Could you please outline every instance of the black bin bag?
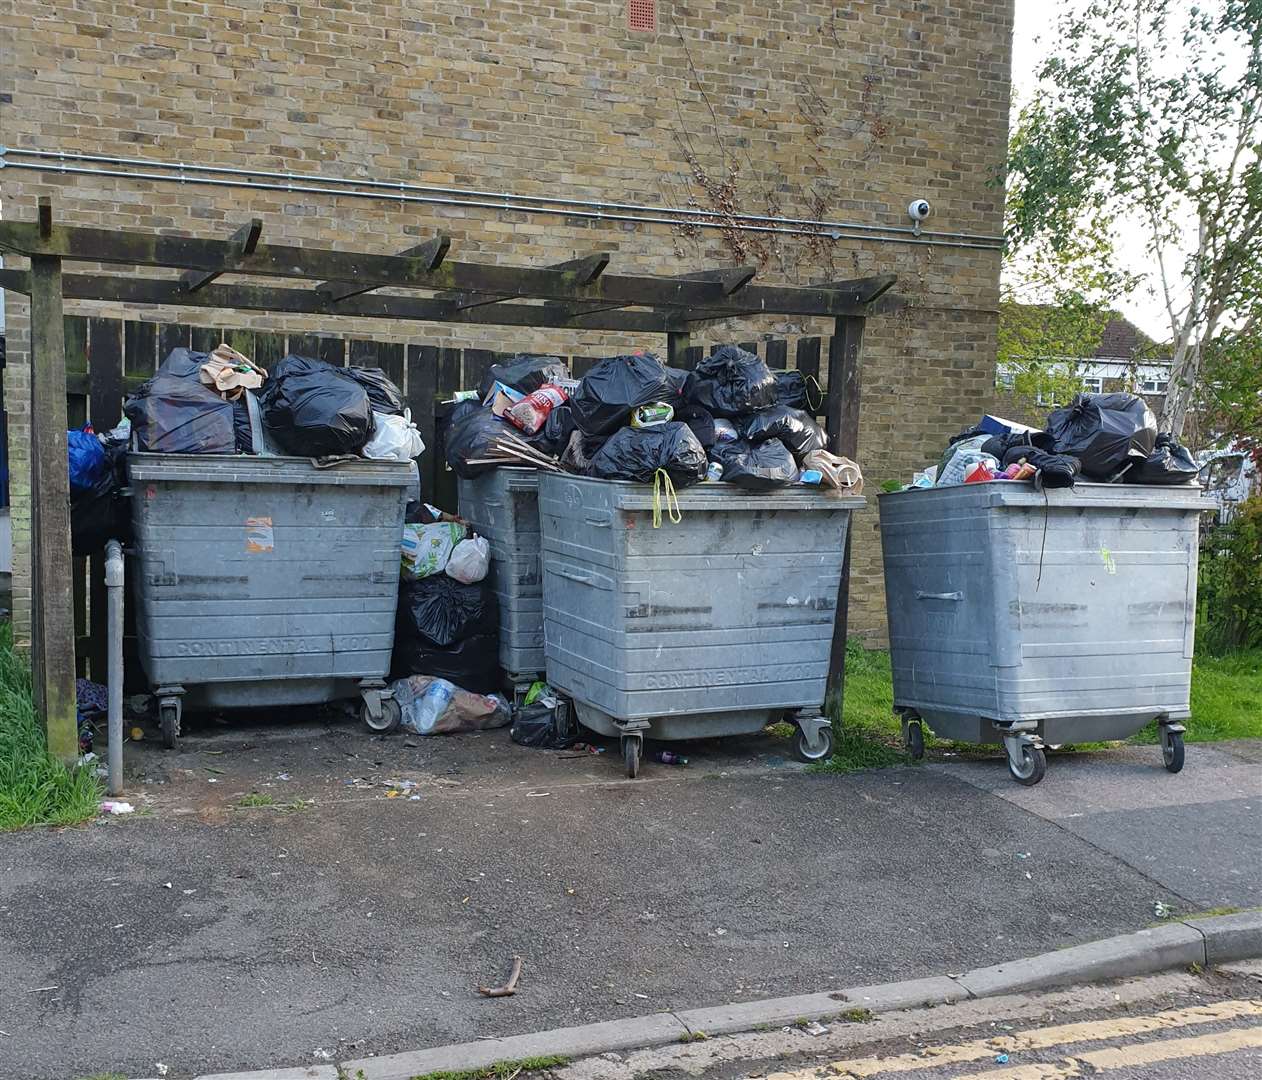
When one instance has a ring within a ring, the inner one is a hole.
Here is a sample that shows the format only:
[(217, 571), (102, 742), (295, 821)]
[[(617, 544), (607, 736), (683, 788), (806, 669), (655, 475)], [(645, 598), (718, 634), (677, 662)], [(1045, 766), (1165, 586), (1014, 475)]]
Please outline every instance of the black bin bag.
[(396, 618), (396, 638), (444, 648), (478, 635), (493, 635), (498, 633), (498, 610), (496, 596), (485, 582), (470, 584), (459, 582), (445, 574), (435, 574), (414, 582), (401, 583)]
[(504, 362), (491, 365), (484, 376), (479, 387), (479, 401), (484, 400), (496, 381), (528, 394), (546, 384), (561, 380), (568, 380), (571, 376), (569, 367), (562, 357), (549, 355), (518, 354)]
[(510, 730), (510, 740), (520, 745), (537, 748), (560, 750), (570, 748), (578, 739), (577, 727), (569, 719), (569, 709), (559, 705), (551, 706), (538, 702), (516, 710)]
[(772, 372), (776, 383), (776, 399), (778, 404), (812, 413), (822, 402), (818, 400), (812, 401), (812, 396), (817, 396), (811, 394), (806, 375), (797, 370), (784, 370)]
[(728, 344), (702, 360), (696, 366), (688, 386), (688, 400), (704, 408), (716, 417), (732, 419), (775, 405), (777, 399), (777, 383), (769, 368), (757, 355)]
[(665, 469), (676, 487), (682, 487), (697, 483), (705, 478), (708, 463), (705, 451), (689, 426), (681, 422), (670, 422), (650, 428), (642, 429), (623, 428), (614, 433), (593, 456), (586, 471), (591, 477), (648, 483), (659, 469)]
[(569, 401), (572, 416), (578, 428), (590, 435), (606, 435), (629, 423), (631, 412), (637, 407), (657, 401), (673, 401), (677, 397), (672, 379), (658, 359), (651, 354), (639, 353), (601, 359), (580, 381)]
[(193, 378), (167, 373), (160, 373), (145, 383), (124, 403), (124, 412), (131, 423), (137, 449), (144, 452), (190, 454), (233, 454), (237, 448), (235, 429), (234, 404), (225, 400), (215, 391)]
[(722, 480), (750, 490), (768, 490), (794, 483), (798, 478), (798, 470), (790, 450), (779, 439), (771, 439), (755, 444), (742, 439), (717, 443), (711, 451), (711, 457), (723, 466)]
[(812, 417), (802, 410), (779, 405), (775, 405), (755, 414), (742, 424), (741, 430), (744, 437), (752, 443), (758, 443), (778, 437), (799, 461), (812, 451), (826, 449), (826, 441), (823, 431)]
[(363, 387), (368, 396), (374, 411), (388, 415), (404, 415), (406, 406), (401, 390), (381, 369), (351, 366), (341, 370), (348, 376)]
[(402, 678), (419, 674), (445, 679), (459, 687), (474, 693), (487, 694), (498, 691), (501, 687), (498, 657), (499, 639), (497, 632), (475, 634), (445, 647), (435, 646), (419, 640), (406, 640), (397, 636), (392, 657), (392, 678)]
[(444, 447), (448, 464), (461, 478), (470, 479), (494, 469), (496, 465), (470, 465), (469, 461), (484, 458), (492, 441), (499, 437), (513, 435), (521, 439), (523, 435), (506, 422), (494, 416), (490, 410), (471, 401), (457, 404), (450, 416), (444, 442)]
[(320, 457), (358, 453), (367, 442), (374, 431), (372, 403), (365, 388), (343, 370), (319, 360), (290, 355), (278, 363), (259, 395), (264, 425), (286, 452), (299, 456)]
[(1155, 447), (1157, 428), (1155, 417), (1142, 397), (1125, 393), (1077, 394), (1069, 406), (1054, 411), (1049, 415), (1046, 430), (1052, 439), (1051, 452), (1077, 458), (1081, 464), (1082, 475), (1091, 480), (1111, 482), (1132, 466), (1147, 459)]
[(1136, 464), (1127, 471), (1125, 479), (1131, 483), (1161, 485), (1173, 485), (1187, 483), (1196, 479), (1200, 470), (1190, 452), (1169, 434), (1163, 433), (1157, 437), (1153, 452), (1143, 461)]

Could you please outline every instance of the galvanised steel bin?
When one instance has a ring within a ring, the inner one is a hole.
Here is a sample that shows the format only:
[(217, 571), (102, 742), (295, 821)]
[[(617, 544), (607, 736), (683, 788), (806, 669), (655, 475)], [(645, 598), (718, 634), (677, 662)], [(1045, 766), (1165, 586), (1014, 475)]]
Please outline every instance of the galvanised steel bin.
[(184, 700), (197, 707), (220, 708), (313, 704), (362, 693), (365, 720), (373, 727), (388, 726), (395, 703), (381, 697), (390, 663), (398, 589), (400, 552), (409, 467), (395, 462), (356, 460), (320, 468), (305, 458), (132, 453), (128, 456), (137, 569), (132, 573), (140, 661), (158, 699), (163, 739), (169, 747), (177, 743)]
[(1196, 485), (1169, 487), (1081, 483), (1070, 489), (1039, 491), (1027, 484), (998, 482), (880, 494), (879, 505), (895, 708), (903, 718), (905, 738), (913, 755), (923, 754), (922, 721), (941, 737), (967, 742), (1004, 744), (1012, 777), (1024, 785), (1038, 783), (1046, 767), (1043, 745), (1123, 739), (1155, 719), (1159, 723), (1164, 763), (1172, 773), (1183, 767), (1183, 723), (1188, 715), (1196, 604), (1199, 514), (1210, 505)]
[(458, 480), (459, 514), (490, 544), (491, 564), (488, 579), (497, 596), (500, 614), (499, 659), (509, 685), (520, 690), (542, 675), (545, 668), (540, 529), (538, 507), (538, 470), (523, 468), (498, 468), (475, 478)]
[(797, 750), (808, 761), (827, 757), (832, 749), (831, 726), (822, 715), (845, 539), (852, 511), (865, 505), (863, 498), (826, 495), (802, 486), (755, 494), (723, 483), (707, 483), (678, 492), (681, 522), (652, 527), (654, 492), (649, 485), (541, 473), (538, 483), (543, 549), (545, 647), (548, 682), (574, 699), (578, 720), (596, 732), (621, 736), (628, 776), (637, 775), (644, 736), (669, 740), (755, 732), (787, 714), (798, 724)]

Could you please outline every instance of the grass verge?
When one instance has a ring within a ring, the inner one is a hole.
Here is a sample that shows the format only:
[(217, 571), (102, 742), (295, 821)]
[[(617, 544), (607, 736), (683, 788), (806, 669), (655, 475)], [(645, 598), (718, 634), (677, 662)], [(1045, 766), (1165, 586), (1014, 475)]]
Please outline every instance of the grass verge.
[(0, 832), (40, 824), (66, 825), (78, 823), (94, 817), (99, 811), (102, 788), (90, 766), (68, 769), (48, 754), (42, 725), (35, 711), (29, 672), (25, 662), (13, 652), (10, 625), (0, 626)]
[(903, 750), (900, 724), (892, 712), (893, 698), (889, 652), (865, 650), (855, 638), (847, 643), (844, 712), (839, 721), (834, 704), (828, 708), (833, 720), (835, 747), (832, 758), (814, 767), (820, 771), (847, 773), (910, 763), (911, 759)]
[[(1262, 648), (1215, 656), (1197, 656), (1193, 663), (1191, 690), (1191, 715), (1185, 736), (1186, 742), (1208, 742), (1246, 738), (1262, 738)], [(1158, 743), (1157, 725), (1151, 724), (1138, 733), (1130, 741), (1140, 743)]]
[(509, 1061), (497, 1062), (485, 1067), (465, 1070), (444, 1070), (413, 1076), (410, 1080), (507, 1080), (521, 1073), (562, 1066), (568, 1064), (570, 1059), (562, 1055), (550, 1055)]

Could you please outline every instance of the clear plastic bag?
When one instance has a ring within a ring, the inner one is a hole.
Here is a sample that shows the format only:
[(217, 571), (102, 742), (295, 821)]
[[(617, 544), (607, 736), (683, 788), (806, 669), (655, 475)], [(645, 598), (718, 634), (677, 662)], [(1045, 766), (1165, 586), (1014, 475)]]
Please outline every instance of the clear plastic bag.
[(418, 428), (402, 415), (374, 413), (374, 433), (361, 452), (365, 458), (409, 462), (424, 453), (425, 445)]
[(471, 538), (459, 541), (452, 550), (445, 567), (446, 574), (456, 580), (467, 584), (471, 584), (482, 581), (487, 575), (490, 565), (490, 543), (483, 537), (475, 536)]

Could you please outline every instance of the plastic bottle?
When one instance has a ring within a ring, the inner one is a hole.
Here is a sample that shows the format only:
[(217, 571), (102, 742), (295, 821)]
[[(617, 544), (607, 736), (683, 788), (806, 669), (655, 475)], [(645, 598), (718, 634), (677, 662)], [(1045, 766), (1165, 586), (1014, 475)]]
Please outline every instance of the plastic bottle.
[(433, 730), (453, 699), (455, 686), (445, 680), (435, 679), (420, 697), (404, 706), (404, 718), (408, 727), (420, 734), (427, 734)]
[(653, 755), (653, 759), (659, 763), (681, 766), (688, 766), (688, 758), (669, 750), (658, 750)]
[(718, 481), (722, 479), (723, 473), (723, 465), (717, 461), (711, 461), (708, 466), (706, 478), (707, 481)]
[(546, 384), (527, 396), (507, 410), (506, 417), (513, 425), (530, 435), (536, 434), (543, 426), (553, 408), (565, 402), (568, 396), (564, 389), (553, 384)]
[(659, 426), (672, 420), (674, 416), (674, 409), (670, 404), (663, 402), (656, 402), (638, 407), (632, 412), (631, 427), (637, 429), (643, 429)]

